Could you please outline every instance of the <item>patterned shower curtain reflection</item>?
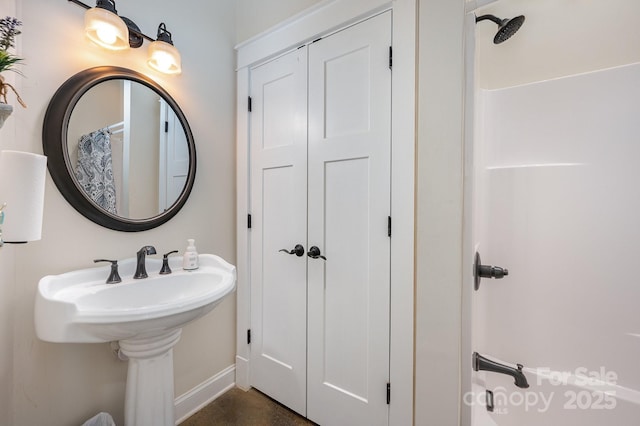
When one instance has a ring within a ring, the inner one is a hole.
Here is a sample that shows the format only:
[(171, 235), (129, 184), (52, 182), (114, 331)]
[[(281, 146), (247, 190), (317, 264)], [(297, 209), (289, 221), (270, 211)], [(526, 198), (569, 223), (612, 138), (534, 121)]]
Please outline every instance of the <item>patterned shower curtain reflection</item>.
[(112, 154), (110, 138), (111, 134), (109, 128), (104, 128), (85, 135), (81, 136), (78, 146), (78, 160), (76, 170), (76, 176), (78, 183), (92, 201), (105, 210), (113, 214), (117, 214), (116, 205), (116, 194), (112, 164)]

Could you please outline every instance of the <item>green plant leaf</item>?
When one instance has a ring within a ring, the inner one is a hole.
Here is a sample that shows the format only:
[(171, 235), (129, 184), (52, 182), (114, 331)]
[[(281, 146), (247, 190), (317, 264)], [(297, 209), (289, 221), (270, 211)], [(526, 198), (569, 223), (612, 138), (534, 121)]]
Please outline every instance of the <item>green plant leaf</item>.
[(23, 59), (11, 54), (6, 51), (0, 50), (0, 73), (7, 71), (13, 71), (21, 74), (20, 70), (14, 69), (15, 65), (19, 64)]

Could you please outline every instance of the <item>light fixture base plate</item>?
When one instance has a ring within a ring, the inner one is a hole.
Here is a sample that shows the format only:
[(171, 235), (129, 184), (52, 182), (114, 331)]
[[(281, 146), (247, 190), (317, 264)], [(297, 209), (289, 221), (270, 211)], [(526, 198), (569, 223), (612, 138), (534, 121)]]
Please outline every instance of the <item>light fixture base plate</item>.
[(131, 48), (138, 48), (142, 46), (144, 39), (141, 34), (142, 34), (140, 28), (130, 19), (121, 15), (120, 18), (124, 21), (127, 26), (129, 30), (129, 44)]

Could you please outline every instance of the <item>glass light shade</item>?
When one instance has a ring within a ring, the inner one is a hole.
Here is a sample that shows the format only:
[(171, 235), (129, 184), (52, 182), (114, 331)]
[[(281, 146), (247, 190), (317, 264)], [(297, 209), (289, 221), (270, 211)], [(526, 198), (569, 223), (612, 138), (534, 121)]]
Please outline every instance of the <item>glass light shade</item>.
[(172, 45), (163, 41), (155, 41), (150, 44), (148, 50), (148, 63), (153, 69), (166, 74), (177, 74), (181, 73), (181, 59), (179, 51)]
[(117, 15), (103, 8), (96, 7), (86, 10), (85, 17), (85, 31), (87, 36), (95, 43), (107, 49), (114, 50), (123, 50), (129, 48), (129, 36), (128, 29), (124, 21)]

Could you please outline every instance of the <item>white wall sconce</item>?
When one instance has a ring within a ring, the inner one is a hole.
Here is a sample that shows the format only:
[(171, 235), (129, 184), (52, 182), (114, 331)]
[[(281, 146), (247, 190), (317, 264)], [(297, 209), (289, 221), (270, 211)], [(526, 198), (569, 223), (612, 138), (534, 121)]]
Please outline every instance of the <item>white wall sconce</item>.
[(138, 26), (128, 18), (118, 15), (115, 5), (115, 0), (96, 0), (96, 6), (92, 8), (79, 0), (67, 0), (88, 10), (85, 13), (85, 32), (88, 38), (102, 47), (111, 50), (122, 50), (141, 47), (145, 38), (151, 42), (148, 51), (148, 65), (159, 72), (170, 74), (178, 74), (182, 71), (180, 54), (173, 44), (171, 33), (166, 28), (165, 24), (161, 23), (158, 28), (156, 39), (150, 37), (141, 32)]
[(24, 243), (41, 239), (47, 156), (25, 152), (4, 150), (0, 152), (0, 246), (4, 243)]

